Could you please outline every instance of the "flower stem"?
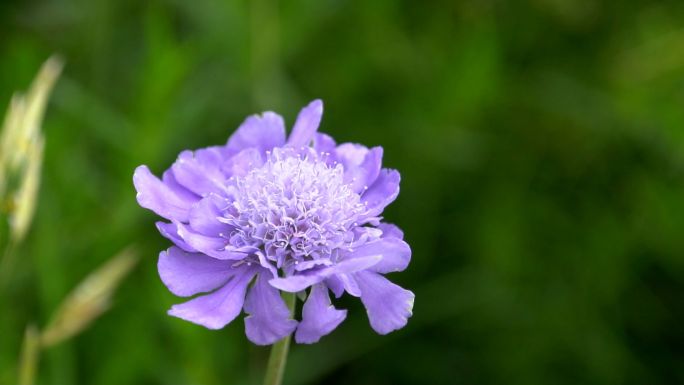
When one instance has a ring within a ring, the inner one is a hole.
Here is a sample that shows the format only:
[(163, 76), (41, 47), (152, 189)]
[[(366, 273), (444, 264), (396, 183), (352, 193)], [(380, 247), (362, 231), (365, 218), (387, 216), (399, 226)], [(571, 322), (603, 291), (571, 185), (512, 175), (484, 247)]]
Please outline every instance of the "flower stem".
[[(289, 335), (272, 345), (270, 354), (266, 369), (264, 385), (281, 385), (288, 354), (291, 336)], [(284, 299), (290, 311), (290, 315), (293, 316), (296, 302), (296, 293), (283, 293)]]

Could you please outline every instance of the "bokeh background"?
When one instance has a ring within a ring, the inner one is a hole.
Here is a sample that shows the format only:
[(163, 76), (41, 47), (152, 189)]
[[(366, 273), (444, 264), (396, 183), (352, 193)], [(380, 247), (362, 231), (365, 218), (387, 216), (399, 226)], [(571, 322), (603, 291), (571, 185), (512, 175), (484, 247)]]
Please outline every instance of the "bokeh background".
[(373, 334), (359, 300), (344, 299), (336, 303), (351, 310), (346, 323), (316, 346), (294, 345), (284, 383), (290, 384), (684, 384), (684, 2), (678, 1), (531, 0), (527, 1), (389, 1), (297, 0), (289, 1), (75, 0), (29, 1), (0, 1), (0, 105), (7, 106), (13, 91), (26, 88), (43, 61), (55, 51), (66, 59), (65, 71), (56, 88), (44, 124), (47, 143), (39, 205), (29, 237), (21, 248), (10, 286), (0, 295), (0, 383), (12, 384), (24, 329), (29, 322), (43, 325), (67, 293), (91, 271), (129, 244), (137, 245), (142, 260), (117, 293), (111, 310), (75, 339), (45, 352), (40, 365), (39, 384), (259, 384), (268, 350), (247, 342), (241, 319), (216, 332), (164, 315), (171, 304), (179, 302), (161, 283), (156, 272), (156, 254), (168, 244), (154, 229), (155, 215), (136, 206), (131, 178), (134, 167), (144, 163), (160, 174), (181, 150), (223, 143), (247, 115), (269, 109), (282, 113), (291, 125), (299, 109), (314, 97), (326, 102), (321, 129), (338, 139), (385, 147), (385, 164), (402, 172), (402, 193), (384, 214), (404, 229), (414, 255), (409, 269), (390, 278), (416, 293), (414, 315), (406, 328), (384, 337)]

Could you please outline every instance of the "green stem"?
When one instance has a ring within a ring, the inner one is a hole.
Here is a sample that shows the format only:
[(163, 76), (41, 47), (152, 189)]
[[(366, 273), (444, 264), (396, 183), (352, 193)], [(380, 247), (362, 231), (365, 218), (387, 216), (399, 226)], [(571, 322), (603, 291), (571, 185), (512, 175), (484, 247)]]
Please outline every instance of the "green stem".
[[(272, 345), (271, 351), (266, 369), (266, 373), (264, 381), (264, 385), (281, 385), (288, 354), (291, 336), (289, 335)], [(296, 295), (293, 293), (283, 293), (284, 299), (290, 311), (290, 315), (293, 316), (296, 302)]]
[(38, 330), (33, 325), (29, 325), (26, 330), (18, 371), (18, 384), (23, 385), (34, 385), (37, 372), (37, 368), (39, 360), (40, 350), (40, 336)]

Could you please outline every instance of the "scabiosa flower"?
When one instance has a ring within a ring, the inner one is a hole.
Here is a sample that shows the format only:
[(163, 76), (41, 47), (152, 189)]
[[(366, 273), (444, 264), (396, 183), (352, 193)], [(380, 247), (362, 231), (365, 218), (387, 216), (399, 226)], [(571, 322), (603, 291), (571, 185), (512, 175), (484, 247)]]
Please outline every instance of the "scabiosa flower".
[[(161, 253), (158, 262), (159, 276), (172, 293), (183, 297), (198, 296), (170, 309), (169, 314), (212, 329), (222, 328), (245, 310), (245, 333), (252, 342), (262, 345), (271, 344), (294, 332), (298, 343), (313, 343), (336, 328), (346, 317), (347, 311), (337, 309), (331, 304), (330, 291), (338, 298), (345, 293), (360, 298), (367, 311), (371, 326), (377, 333), (384, 334), (403, 327), (412, 313), (414, 294), (390, 282), (382, 274), (404, 270), (409, 263), (411, 251), (398, 227), (382, 222), (381, 212), (398, 196), (400, 176), (396, 170), (381, 168), (382, 148), (348, 143), (337, 145), (330, 136), (317, 132), (323, 109), (322, 101), (316, 99), (301, 111), (287, 140), (282, 117), (270, 111), (247, 118), (225, 145), (183, 152), (160, 180), (145, 166), (138, 166), (133, 178), (139, 204), (169, 221), (156, 223), (160, 233), (175, 244)], [(292, 319), (279, 291), (298, 293), (302, 299), (308, 290), (299, 321)]]

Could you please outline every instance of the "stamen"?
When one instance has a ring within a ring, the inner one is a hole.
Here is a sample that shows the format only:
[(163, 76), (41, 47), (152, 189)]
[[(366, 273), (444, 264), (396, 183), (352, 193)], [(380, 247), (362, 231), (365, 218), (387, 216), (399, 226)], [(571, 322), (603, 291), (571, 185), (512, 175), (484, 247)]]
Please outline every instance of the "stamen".
[(263, 166), (251, 170), (247, 175), (231, 180), (231, 185), (238, 190), (235, 195), (237, 199), (229, 209), (223, 212), (223, 222), (236, 226), (230, 239), (242, 244), (257, 247), (263, 250), (268, 258), (282, 264), (290, 260), (297, 264), (299, 258), (313, 259), (330, 258), (331, 250), (345, 246), (352, 228), (358, 226), (355, 219), (366, 210), (365, 203), (361, 202), (359, 194), (353, 192), (344, 180), (344, 168), (336, 162), (331, 165), (326, 163), (327, 152), (318, 153), (307, 147), (297, 150), (291, 149), (275, 149), (266, 153), (267, 159)]

